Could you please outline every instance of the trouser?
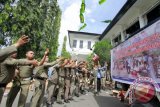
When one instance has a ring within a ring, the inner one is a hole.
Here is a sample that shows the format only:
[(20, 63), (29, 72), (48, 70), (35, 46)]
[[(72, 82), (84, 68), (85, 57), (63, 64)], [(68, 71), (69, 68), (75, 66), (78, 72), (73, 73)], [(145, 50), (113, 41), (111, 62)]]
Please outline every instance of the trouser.
[(7, 84), (0, 84), (0, 103), (1, 103), (5, 89)]
[(70, 81), (71, 85), (70, 90), (69, 98), (72, 98), (74, 96), (76, 89), (75, 91), (76, 88), (75, 83), (75, 79), (73, 77)]
[(25, 107), (25, 105), (27, 98), (29, 90), (30, 82), (30, 80), (21, 81), (17, 81), (17, 80), (13, 82), (13, 86), (12, 86), (10, 91), (8, 95), (6, 106), (8, 107), (12, 107), (12, 105), (14, 101), (14, 100), (16, 97), (19, 91), (21, 90), (18, 103), (18, 107)]
[(75, 95), (79, 95), (79, 79), (76, 78), (75, 81)]
[(96, 93), (97, 91), (97, 77), (94, 77), (94, 87)]
[(67, 100), (69, 99), (69, 93), (71, 85), (70, 82), (70, 77), (66, 77), (65, 80), (65, 95), (64, 99)]
[(62, 100), (62, 96), (61, 98), (62, 94), (62, 93), (64, 89), (64, 80), (65, 82), (64, 77), (59, 77), (58, 85), (59, 87), (57, 98), (57, 102), (61, 102)]
[(81, 79), (80, 77), (79, 82), (79, 91), (82, 95), (84, 93), (85, 85), (85, 83), (82, 77)]
[(100, 92), (101, 88), (101, 78), (97, 78), (97, 92)]
[(6, 107), (12, 107), (12, 105), (17, 95), (21, 88), (20, 86), (21, 84), (19, 80), (18, 79), (14, 79), (13, 84), (8, 94), (6, 103)]
[(106, 81), (106, 78), (103, 77), (102, 79), (101, 77), (101, 84), (104, 89)]
[(45, 86), (46, 80), (44, 79), (45, 80), (35, 79), (34, 85), (35, 87), (35, 91), (32, 98), (31, 102), (31, 106), (29, 107), (41, 107), (41, 106), (43, 103), (43, 99), (45, 92)]
[(25, 107), (25, 105), (28, 95), (30, 85), (30, 81), (21, 81), (21, 90), (18, 104), (18, 107)]
[(53, 104), (52, 98), (55, 92), (57, 85), (58, 84), (53, 83), (50, 81), (48, 81), (48, 92), (47, 103), (49, 104)]

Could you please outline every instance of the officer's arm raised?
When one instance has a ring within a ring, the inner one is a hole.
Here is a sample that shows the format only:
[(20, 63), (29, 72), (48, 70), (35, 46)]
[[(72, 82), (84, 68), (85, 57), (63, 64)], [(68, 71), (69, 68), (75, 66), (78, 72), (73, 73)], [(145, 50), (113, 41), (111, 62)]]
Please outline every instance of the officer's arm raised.
[(31, 61), (23, 59), (11, 59), (13, 60), (6, 59), (4, 63), (8, 65), (32, 65), (37, 66), (38, 65), (38, 61), (36, 60), (31, 60)]
[(62, 58), (58, 59), (57, 60), (50, 63), (44, 63), (43, 65), (46, 67), (51, 67), (57, 64), (64, 59)]
[(40, 66), (43, 65), (49, 52), (49, 49), (46, 49), (45, 53), (43, 57), (39, 63), (38, 65)]
[(12, 45), (14, 46), (10, 46), (3, 49), (0, 49), (0, 62), (4, 60), (9, 56), (14, 53), (17, 52), (17, 48), (27, 43), (29, 40), (28, 36), (23, 35), (22, 37), (18, 39), (18, 41), (14, 44)]

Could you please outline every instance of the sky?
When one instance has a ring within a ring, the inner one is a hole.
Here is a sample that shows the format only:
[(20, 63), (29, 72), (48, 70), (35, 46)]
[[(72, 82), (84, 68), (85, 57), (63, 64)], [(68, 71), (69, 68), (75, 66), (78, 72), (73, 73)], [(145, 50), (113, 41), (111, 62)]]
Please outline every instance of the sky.
[[(128, 0), (106, 0), (106, 2), (101, 5), (98, 4), (99, 0), (85, 0), (86, 6), (85, 14), (84, 15), (87, 26), (82, 30), (80, 31), (85, 32), (93, 33), (102, 34), (103, 32), (109, 24), (105, 23), (104, 23), (101, 21), (108, 20), (112, 20), (122, 7), (126, 2)], [(59, 5), (62, 12), (61, 23), (61, 25), (59, 37), (59, 42), (58, 55), (62, 54), (61, 53), (64, 36), (67, 36), (68, 39), (68, 30), (74, 31), (78, 31), (78, 30), (82, 24), (80, 23), (79, 14), (81, 4), (81, 0), (58, 0)], [(71, 51), (71, 49), (70, 49), (68, 40), (67, 38), (67, 42), (66, 46), (67, 51)]]

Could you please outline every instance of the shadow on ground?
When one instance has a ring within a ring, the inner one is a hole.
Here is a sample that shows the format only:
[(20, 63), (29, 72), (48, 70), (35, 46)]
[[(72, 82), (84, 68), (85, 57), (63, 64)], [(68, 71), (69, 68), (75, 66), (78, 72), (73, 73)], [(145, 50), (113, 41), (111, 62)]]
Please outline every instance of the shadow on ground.
[(99, 106), (100, 107), (130, 107), (126, 104), (122, 103), (116, 98), (108, 96), (94, 96), (94, 97), (96, 101)]

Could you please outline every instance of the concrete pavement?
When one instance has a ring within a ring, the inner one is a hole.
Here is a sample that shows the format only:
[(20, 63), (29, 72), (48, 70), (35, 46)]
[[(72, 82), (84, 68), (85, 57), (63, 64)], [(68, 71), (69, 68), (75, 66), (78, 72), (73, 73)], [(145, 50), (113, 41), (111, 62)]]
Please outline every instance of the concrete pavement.
[[(100, 95), (95, 96), (91, 93), (89, 92), (85, 95), (81, 95), (81, 96), (77, 98), (76, 96), (74, 99), (74, 101), (69, 102), (71, 103), (60, 105), (55, 103), (53, 106), (54, 107), (130, 107), (126, 105), (128, 104), (125, 104), (121, 103), (118, 99), (111, 96), (110, 97), (108, 90), (107, 92), (103, 91), (100, 94)], [(30, 100), (33, 92), (31, 90), (27, 99), (26, 106), (27, 107), (29, 107), (30, 103)], [(6, 100), (6, 96), (5, 96), (2, 101), (2, 103), (0, 107), (5, 107)], [(14, 101), (13, 107), (17, 107), (17, 106), (19, 95), (15, 98), (17, 99)], [(45, 104), (44, 107), (46, 107)]]

